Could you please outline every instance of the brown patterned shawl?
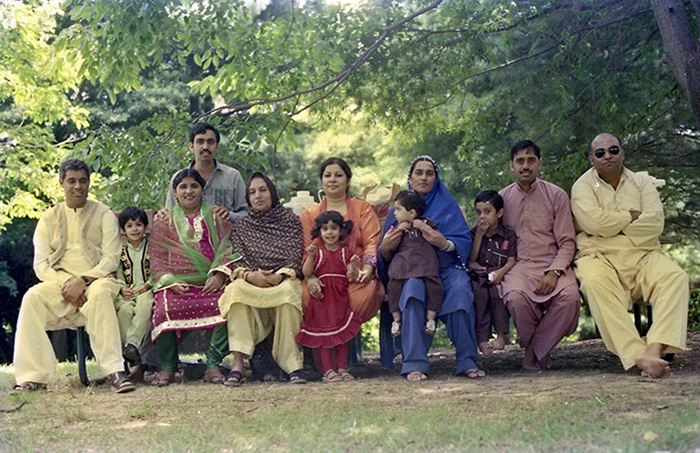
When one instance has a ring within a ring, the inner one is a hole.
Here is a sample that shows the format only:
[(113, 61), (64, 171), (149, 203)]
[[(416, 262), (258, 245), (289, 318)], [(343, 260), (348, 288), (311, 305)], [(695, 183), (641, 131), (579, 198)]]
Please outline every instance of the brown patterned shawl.
[(296, 271), (297, 277), (301, 276), (303, 237), (300, 219), (297, 215), (284, 209), (282, 205), (278, 204), (267, 211), (259, 211), (251, 209), (246, 216), (234, 223), (232, 229), (232, 241), (233, 251), (241, 255), (242, 259), (233, 264), (233, 268), (241, 267), (252, 270), (263, 269), (275, 272), (282, 268), (288, 268)]

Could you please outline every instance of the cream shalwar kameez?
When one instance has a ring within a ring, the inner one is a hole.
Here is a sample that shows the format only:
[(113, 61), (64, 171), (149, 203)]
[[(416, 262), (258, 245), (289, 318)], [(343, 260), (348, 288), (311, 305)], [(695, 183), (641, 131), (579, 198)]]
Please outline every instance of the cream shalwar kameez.
[[(29, 289), (23, 298), (18, 319), (14, 355), (15, 374), (17, 383), (29, 382), (48, 383), (57, 365), (53, 347), (45, 331), (85, 325), (91, 341), (91, 346), (98, 363), (106, 375), (123, 370), (118, 322), (113, 303), (120, 287), (113, 275), (117, 269), (121, 245), (117, 219), (105, 205), (88, 200), (84, 208), (72, 209), (61, 203), (45, 212), (39, 221), (34, 236), (34, 270), (41, 282)], [(61, 287), (68, 279), (84, 276), (96, 279), (86, 288), (87, 302), (79, 309), (62, 298)]]
[[(607, 348), (620, 358), (625, 369), (633, 368), (636, 359), (645, 349), (647, 344), (658, 343), (666, 345), (665, 352), (680, 352), (685, 350), (689, 291), (687, 274), (663, 254), (659, 241), (664, 225), (663, 207), (656, 189), (648, 177), (636, 174), (624, 168), (617, 189), (602, 180), (593, 168), (581, 176), (572, 188), (572, 210), (576, 221), (578, 252), (576, 258), (576, 272), (595, 321)], [(644, 299), (653, 306), (653, 323), (647, 335), (646, 342), (640, 337), (628, 312), (634, 302)], [(640, 211), (641, 215), (633, 222), (629, 211)]]

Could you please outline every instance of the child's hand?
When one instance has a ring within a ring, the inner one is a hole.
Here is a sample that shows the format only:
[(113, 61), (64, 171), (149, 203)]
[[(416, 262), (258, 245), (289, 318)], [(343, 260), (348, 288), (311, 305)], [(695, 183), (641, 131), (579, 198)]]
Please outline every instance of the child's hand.
[(126, 287), (122, 287), (120, 290), (120, 294), (124, 300), (130, 300), (137, 294), (133, 289)]
[(311, 243), (307, 248), (307, 254), (310, 256), (314, 256), (314, 258), (318, 251), (318, 247), (313, 243)]
[(490, 276), (489, 281), (493, 286), (500, 284), (504, 277), (505, 273), (501, 272), (501, 270), (497, 270), (489, 274)]
[(487, 232), (491, 225), (487, 219), (481, 219), (478, 221), (476, 233), (482, 235)]
[(139, 295), (142, 294), (150, 289), (150, 285), (149, 283), (145, 283), (136, 288), (134, 290), (135, 295)]
[(469, 261), (468, 264), (468, 269), (473, 271), (478, 275), (486, 275), (487, 271), (486, 267), (483, 266), (479, 264), (475, 261)]
[(420, 230), (420, 231), (424, 231), (427, 229), (431, 230), (431, 228), (422, 220), (418, 219), (414, 219), (412, 223), (414, 227)]

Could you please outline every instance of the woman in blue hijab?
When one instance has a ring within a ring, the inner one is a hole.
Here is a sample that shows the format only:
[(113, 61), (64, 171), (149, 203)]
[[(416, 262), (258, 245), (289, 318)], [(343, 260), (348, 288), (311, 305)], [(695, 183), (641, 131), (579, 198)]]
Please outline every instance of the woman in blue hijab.
[[(475, 316), (470, 278), (465, 270), (471, 247), (471, 238), (467, 224), (460, 208), (440, 179), (436, 162), (429, 156), (420, 156), (413, 161), (408, 175), (408, 187), (424, 195), (428, 207), (423, 216), (431, 219), (437, 224), (438, 230), (423, 230), (424, 238), (436, 248), (439, 260), (440, 274), (444, 292), (444, 297), (438, 319), (445, 323), (448, 335), (456, 350), (456, 375), (475, 379), (486, 375), (476, 366), (477, 348), (475, 329)], [(429, 364), (427, 356), (433, 337), (424, 332), (426, 308), (425, 299), (425, 288), (422, 278), (412, 278), (405, 282), (399, 304), (402, 314), (401, 338), (403, 355), (403, 364), (401, 372), (410, 381), (428, 380)], [(398, 229), (393, 207), (386, 218), (378, 262), (379, 276), (385, 283), (388, 279), (386, 271), (404, 232)]]

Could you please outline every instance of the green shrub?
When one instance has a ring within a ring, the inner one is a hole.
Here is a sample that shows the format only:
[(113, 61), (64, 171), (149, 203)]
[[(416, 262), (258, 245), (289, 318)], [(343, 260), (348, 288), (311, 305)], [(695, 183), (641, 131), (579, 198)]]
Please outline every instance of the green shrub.
[(700, 331), (700, 290), (692, 290), (690, 294), (689, 306), (688, 321), (688, 329), (691, 331)]

